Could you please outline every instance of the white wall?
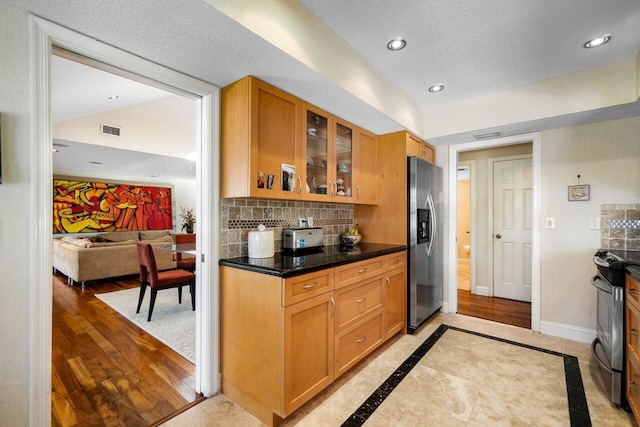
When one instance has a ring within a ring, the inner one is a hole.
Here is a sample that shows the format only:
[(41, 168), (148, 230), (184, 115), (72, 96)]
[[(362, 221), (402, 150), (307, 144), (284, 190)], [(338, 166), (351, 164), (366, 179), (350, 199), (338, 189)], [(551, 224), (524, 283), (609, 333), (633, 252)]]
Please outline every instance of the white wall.
[[(600, 205), (610, 203), (638, 203), (640, 199), (640, 116), (546, 131), (542, 133), (542, 197), (541, 216), (543, 221), (548, 217), (555, 217), (555, 229), (541, 228), (541, 321), (575, 326), (580, 328), (595, 329), (596, 307), (596, 293), (589, 281), (596, 271), (591, 258), (600, 243), (600, 231), (589, 229), (590, 217), (600, 217)], [(569, 202), (567, 198), (567, 186), (577, 184), (577, 174), (581, 174), (580, 183), (591, 185), (591, 201)]]
[(0, 2), (0, 110), (1, 115), (2, 183), (0, 187), (0, 270), (2, 274), (0, 281), (0, 426), (24, 426), (28, 424), (29, 346), (30, 311), (29, 293), (31, 277), (29, 269), (30, 184), (31, 175), (29, 130), (30, 114), (29, 95), (28, 26), (27, 15)]
[[(53, 125), (53, 138), (67, 140), (175, 157), (195, 159), (196, 123), (196, 104), (193, 100), (182, 96), (173, 95), (158, 100), (112, 110), (59, 122)], [(117, 137), (101, 134), (101, 123), (122, 128), (121, 136)]]

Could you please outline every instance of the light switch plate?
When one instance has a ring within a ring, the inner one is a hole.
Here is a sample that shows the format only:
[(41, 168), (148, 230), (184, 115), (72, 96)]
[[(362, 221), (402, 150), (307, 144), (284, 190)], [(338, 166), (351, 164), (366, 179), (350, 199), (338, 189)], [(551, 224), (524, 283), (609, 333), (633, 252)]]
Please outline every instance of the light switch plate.
[(550, 218), (546, 218), (546, 228), (551, 229), (555, 228), (555, 221), (553, 217), (548, 217)]
[(310, 227), (314, 227), (314, 221), (313, 217), (307, 217), (307, 226)]
[(600, 228), (600, 218), (596, 217), (592, 218), (590, 218), (590, 229), (593, 230), (599, 230)]

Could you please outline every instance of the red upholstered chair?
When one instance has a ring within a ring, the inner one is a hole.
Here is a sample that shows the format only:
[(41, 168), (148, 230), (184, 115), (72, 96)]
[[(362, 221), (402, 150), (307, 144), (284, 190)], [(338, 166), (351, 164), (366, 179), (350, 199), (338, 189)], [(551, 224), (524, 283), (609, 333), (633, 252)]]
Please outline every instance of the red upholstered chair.
[(178, 288), (179, 303), (181, 303), (182, 297), (182, 286), (189, 285), (191, 296), (192, 308), (195, 312), (195, 274), (181, 269), (177, 269), (158, 272), (155, 259), (151, 245), (144, 242), (137, 242), (137, 248), (140, 271), (140, 291), (136, 314), (140, 312), (140, 309), (147, 287), (151, 287), (151, 297), (147, 321), (151, 320), (153, 310), (158, 290), (173, 288)]
[[(181, 252), (176, 254), (177, 267), (191, 272), (195, 272), (195, 258), (192, 257), (188, 258), (183, 258)], [(196, 243), (196, 234), (176, 234), (175, 237), (176, 244)]]

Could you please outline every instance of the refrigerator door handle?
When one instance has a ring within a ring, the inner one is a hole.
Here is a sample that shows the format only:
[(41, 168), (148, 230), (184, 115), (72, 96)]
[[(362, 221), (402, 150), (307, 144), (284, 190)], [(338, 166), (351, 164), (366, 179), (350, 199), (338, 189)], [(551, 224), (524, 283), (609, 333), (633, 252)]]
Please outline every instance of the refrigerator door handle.
[(430, 235), (429, 244), (427, 250), (427, 256), (431, 256), (433, 251), (437, 233), (437, 220), (435, 208), (431, 194), (429, 194), (427, 198), (427, 202), (429, 210), (430, 210), (431, 214), (429, 218), (430, 222), (429, 227), (430, 225)]

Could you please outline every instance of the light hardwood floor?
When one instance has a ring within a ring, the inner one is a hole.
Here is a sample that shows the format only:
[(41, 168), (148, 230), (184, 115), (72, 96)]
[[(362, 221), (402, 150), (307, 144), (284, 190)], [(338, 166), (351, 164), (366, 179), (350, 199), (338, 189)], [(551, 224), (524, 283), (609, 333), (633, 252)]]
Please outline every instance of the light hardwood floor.
[(53, 275), (52, 379), (52, 426), (146, 426), (155, 424), (203, 399), (195, 390), (195, 366), (187, 360), (94, 297), (94, 293), (109, 292), (138, 286), (137, 278), (103, 282), (88, 286), (83, 290), (67, 285), (65, 276)]

